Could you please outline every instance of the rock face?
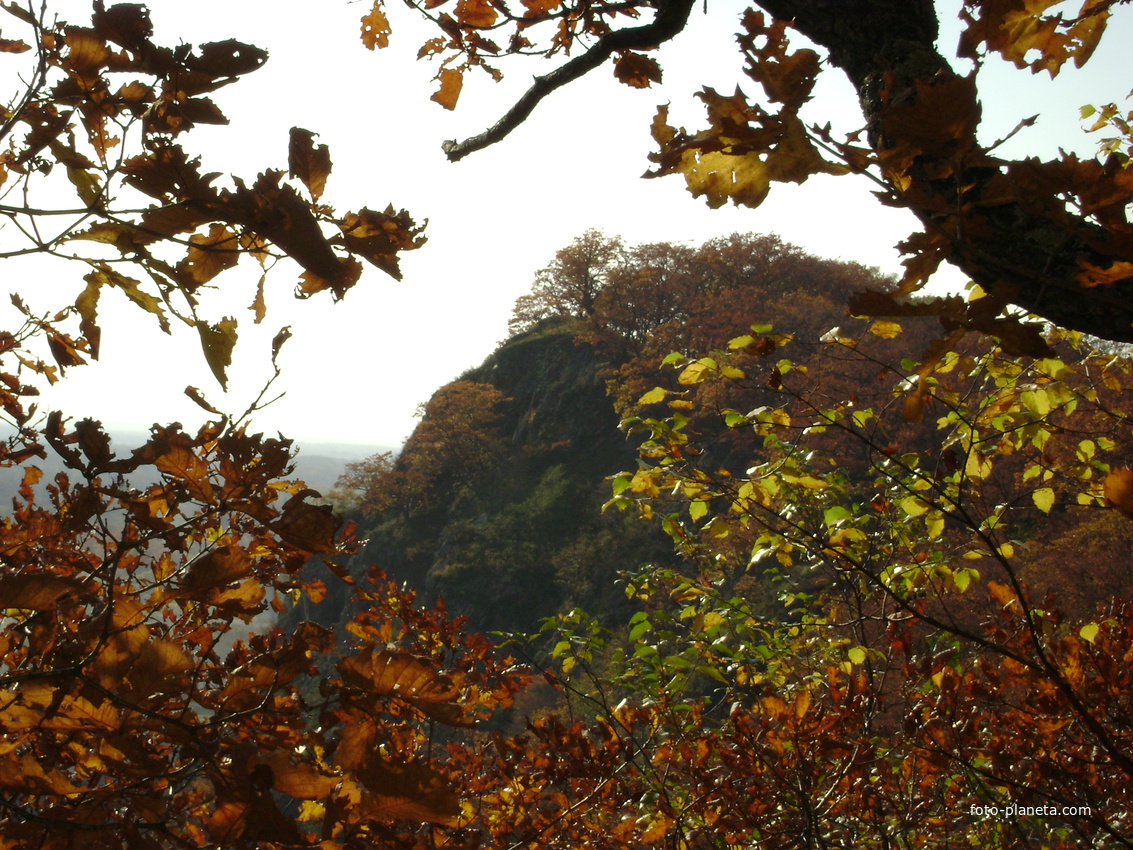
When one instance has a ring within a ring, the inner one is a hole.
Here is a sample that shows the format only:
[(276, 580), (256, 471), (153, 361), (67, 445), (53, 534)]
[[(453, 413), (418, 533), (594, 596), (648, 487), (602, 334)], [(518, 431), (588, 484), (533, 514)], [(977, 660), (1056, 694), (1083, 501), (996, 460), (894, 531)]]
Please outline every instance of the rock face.
[(468, 616), (472, 627), (481, 630), (527, 630), (563, 606), (576, 604), (608, 612), (621, 606), (615, 572), (671, 555), (660, 534), (614, 512), (604, 516), (600, 506), (611, 496), (606, 476), (633, 466), (637, 453), (618, 428), (618, 418), (606, 393), (605, 365), (591, 345), (578, 341), (575, 321), (557, 318), (509, 340), (479, 366), (458, 380), (493, 386), (506, 398), (494, 427), (497, 449), (492, 463), (469, 478), (455, 469), (438, 477), (439, 485), (424, 504), (397, 505), (361, 523), (366, 544), (353, 563), (356, 574), (374, 565), (422, 593), (427, 601), (443, 598), (450, 611)]

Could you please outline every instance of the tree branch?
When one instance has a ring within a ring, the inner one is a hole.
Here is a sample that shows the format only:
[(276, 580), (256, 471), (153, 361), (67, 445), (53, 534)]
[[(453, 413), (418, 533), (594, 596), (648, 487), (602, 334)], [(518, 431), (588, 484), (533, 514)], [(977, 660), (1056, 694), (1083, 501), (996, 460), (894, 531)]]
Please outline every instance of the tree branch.
[(695, 0), (661, 0), (656, 17), (648, 24), (607, 33), (586, 51), (545, 76), (535, 78), (534, 83), (500, 120), (485, 131), (462, 142), (450, 140), (443, 143), (442, 148), (450, 162), (456, 162), (469, 154), (490, 146), (504, 139), (527, 119), (542, 100), (558, 89), (580, 78), (603, 63), (616, 51), (655, 48), (673, 38), (684, 30)]

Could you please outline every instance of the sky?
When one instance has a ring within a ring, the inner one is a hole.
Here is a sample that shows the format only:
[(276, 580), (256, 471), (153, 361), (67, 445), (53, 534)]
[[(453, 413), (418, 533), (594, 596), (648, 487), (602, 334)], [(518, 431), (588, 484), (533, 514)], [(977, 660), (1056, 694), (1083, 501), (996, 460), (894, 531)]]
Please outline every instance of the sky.
[[(257, 273), (222, 275), (209, 299), (214, 316), (236, 315), (240, 333), (228, 393), (222, 392), (204, 362), (195, 333), (186, 329), (167, 338), (147, 316), (111, 293), (99, 303), (104, 336), (100, 362), (72, 371), (42, 402), (76, 418), (91, 416), (118, 430), (177, 420), (194, 429), (208, 416), (182, 395), (191, 383), (224, 411), (243, 412), (270, 374), (269, 341), (283, 324), (295, 332), (281, 354), (283, 398), (255, 417), (256, 430), (278, 431), (306, 442), (332, 443), (359, 457), (377, 446), (397, 446), (412, 430), (414, 409), (439, 387), (479, 363), (504, 339), (512, 306), (558, 249), (592, 226), (630, 243), (680, 241), (694, 244), (735, 231), (773, 233), (816, 254), (899, 271), (897, 243), (917, 227), (911, 214), (878, 205), (864, 177), (815, 177), (802, 186), (776, 186), (760, 209), (710, 208), (687, 194), (680, 176), (642, 181), (653, 145), (647, 130), (658, 104), (669, 103), (671, 124), (699, 127), (704, 114), (693, 94), (706, 84), (728, 94), (738, 85), (753, 96), (758, 87), (741, 73), (742, 59), (733, 42), (742, 5), (716, 0), (695, 10), (688, 30), (656, 55), (665, 71), (662, 85), (641, 91), (618, 84), (606, 67), (545, 101), (526, 124), (500, 144), (451, 165), (439, 148), (444, 139), (466, 138), (495, 122), (532, 80), (563, 60), (501, 62), (506, 80), (469, 79), (455, 113), (431, 103), (435, 65), (414, 59), (419, 45), (433, 34), (399, 4), (388, 9), (394, 30), (389, 49), (370, 53), (357, 36), (366, 1), (150, 0), (157, 43), (245, 40), (270, 51), (268, 64), (215, 96), (231, 125), (196, 128), (183, 139), (187, 149), (203, 158), (203, 170), (253, 176), (265, 167), (286, 168), (288, 129), (295, 125), (318, 133), (335, 163), (323, 200), (340, 210), (392, 205), (427, 223), (428, 244), (403, 257), (400, 283), (370, 267), (341, 304), (326, 297), (294, 300), (295, 271), (281, 266), (268, 277), (268, 318), (255, 328), (250, 310)], [(1085, 103), (1120, 102), (1133, 86), (1122, 51), (1133, 33), (1133, 13), (1121, 8), (1094, 59), (1080, 72), (1068, 67), (1054, 82), (991, 59), (980, 74), (984, 139), (1002, 138), (1023, 118), (1041, 112), (1041, 120), (1002, 149), (1004, 156), (1055, 157), (1060, 147), (1091, 155), (1097, 141), (1083, 133), (1077, 110)], [(9, 260), (8, 286), (48, 310), (70, 302), (82, 288), (82, 270), (64, 263)], [(851, 88), (833, 68), (825, 72), (803, 118), (847, 133), (863, 123)], [(941, 2), (942, 51), (949, 55), (957, 37), (956, 2)], [(53, 5), (74, 24), (89, 21), (89, 4), (64, 0)], [(956, 270), (945, 270), (934, 285), (954, 289), (965, 282)], [(0, 64), (0, 86), (16, 88), (11, 65)]]

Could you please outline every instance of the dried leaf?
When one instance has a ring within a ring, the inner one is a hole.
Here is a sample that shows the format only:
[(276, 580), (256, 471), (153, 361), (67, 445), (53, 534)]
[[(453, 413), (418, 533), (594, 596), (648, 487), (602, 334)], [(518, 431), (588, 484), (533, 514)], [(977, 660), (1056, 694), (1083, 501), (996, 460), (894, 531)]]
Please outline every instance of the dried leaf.
[(232, 352), (237, 339), (236, 320), (230, 317), (226, 317), (215, 325), (199, 320), (196, 325), (201, 341), (202, 349), (209, 366), (222, 388), (227, 390), (227, 380), (226, 371), (232, 360)]
[(201, 285), (210, 281), (223, 271), (233, 267), (238, 263), (240, 246), (238, 236), (223, 224), (213, 223), (208, 234), (193, 234), (189, 240), (190, 244), (186, 256), (177, 266), (178, 278), (186, 283), (185, 289), (191, 292)]
[(658, 83), (662, 82), (662, 72), (659, 64), (650, 57), (629, 51), (623, 51), (614, 62), (614, 75), (621, 83), (637, 88), (648, 88), (654, 82)]
[(492, 26), (498, 18), (498, 13), (489, 0), (459, 0), (455, 10), (458, 21), (463, 25), (478, 28), (487, 28)]
[(440, 83), (438, 90), (431, 96), (431, 100), (435, 101), (447, 110), (454, 109), (461, 92), (463, 81), (463, 75), (458, 69), (446, 68), (440, 71), (436, 78)]
[(374, 794), (374, 798), (366, 808), (371, 815), (385, 821), (408, 820), (451, 826), (455, 826), (460, 818), (459, 796), (454, 788), (436, 771), (422, 764), (393, 765), (372, 757), (358, 773), (366, 787)]
[(1107, 504), (1116, 508), (1128, 517), (1133, 518), (1133, 469), (1122, 467), (1113, 469), (1107, 476), (1104, 483), (1104, 494)]
[(281, 516), (274, 525), (276, 531), (287, 543), (311, 553), (331, 553), (336, 551), (335, 538), (342, 521), (328, 505), (312, 505), (303, 500), (309, 495), (318, 495), (313, 491), (305, 490), (294, 496), (284, 505)]
[(332, 167), (328, 147), (324, 145), (314, 146), (314, 134), (302, 128), (293, 127), (290, 132), (290, 139), (288, 159), (289, 173), (292, 178), (298, 177), (309, 190), (313, 198), (317, 199), (323, 192)]
[(45, 573), (30, 573), (26, 574), (0, 576), (0, 605), (7, 609), (54, 610), (65, 595), (80, 593), (83, 584), (77, 579)]
[(207, 402), (200, 390), (192, 386), (187, 386), (184, 393), (199, 406), (206, 411), (218, 416), (222, 416), (221, 412)]
[(384, 48), (388, 46), (391, 29), (382, 8), (384, 0), (375, 0), (371, 11), (361, 18), (361, 36), (364, 46), (372, 51), (375, 47)]
[(380, 696), (396, 696), (416, 704), (450, 702), (458, 697), (459, 691), (452, 681), (438, 672), (433, 662), (428, 659), (406, 653), (383, 650), (376, 653), (371, 645), (356, 657), (343, 659), (339, 667), (345, 681)]

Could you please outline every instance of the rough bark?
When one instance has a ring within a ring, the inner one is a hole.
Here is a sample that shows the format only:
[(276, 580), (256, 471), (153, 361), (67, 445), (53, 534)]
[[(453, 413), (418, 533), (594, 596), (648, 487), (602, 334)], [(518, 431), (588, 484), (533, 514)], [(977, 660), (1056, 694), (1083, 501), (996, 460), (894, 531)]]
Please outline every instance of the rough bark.
[[(1015, 305), (1059, 325), (1116, 341), (1133, 342), (1133, 279), (1084, 289), (1076, 279), (1085, 263), (1105, 268), (1125, 253), (1128, 239), (1072, 214), (1059, 215), (1053, 193), (1049, 204), (1034, 204), (1034, 198), (992, 202), (992, 194), (1016, 182), (1015, 164), (997, 161), (975, 142), (975, 121), (961, 166), (935, 161), (930, 152), (919, 158), (907, 172), (915, 186), (902, 198), (930, 233), (947, 226), (951, 249), (947, 257), (1001, 303)], [(758, 0), (757, 5), (776, 18), (792, 22), (797, 30), (828, 51), (829, 61), (845, 73), (856, 89), (874, 150), (882, 154), (899, 146), (903, 140), (886, 135), (886, 112), (892, 105), (917, 96), (918, 86), (938, 86), (957, 76), (935, 46), (939, 25), (931, 0)], [(961, 186), (964, 206), (973, 210), (969, 216), (958, 216)], [(970, 109), (978, 116), (979, 105), (972, 85)], [(941, 198), (958, 203), (941, 204)]]

